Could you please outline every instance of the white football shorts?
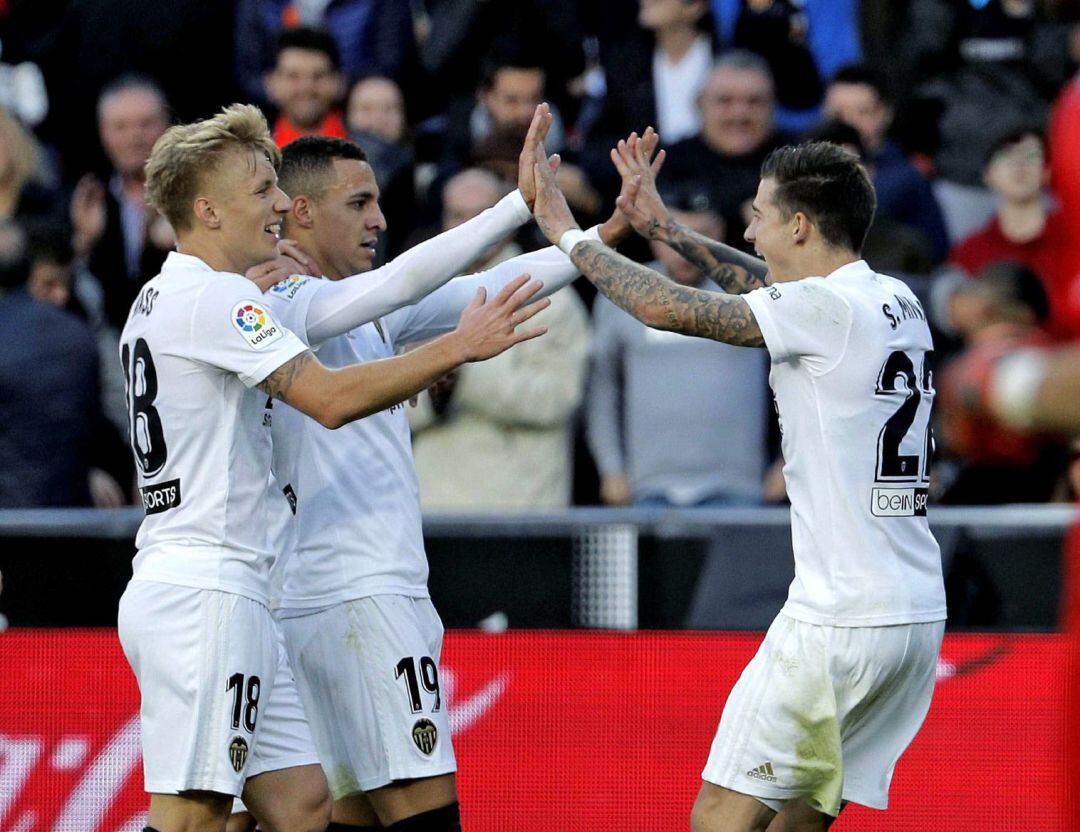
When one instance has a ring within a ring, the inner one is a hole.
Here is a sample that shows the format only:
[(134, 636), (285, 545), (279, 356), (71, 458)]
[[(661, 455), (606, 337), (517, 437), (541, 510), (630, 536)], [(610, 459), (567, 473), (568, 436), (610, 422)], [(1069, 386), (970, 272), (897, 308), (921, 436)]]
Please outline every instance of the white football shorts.
[(307, 614), (285, 611), (279, 618), (307, 717), (334, 799), (388, 785), (395, 780), (432, 777), (456, 771), (447, 707), (439, 685), (438, 667), (443, 637), (443, 625), (429, 599), (382, 595), (350, 601)]
[(746, 667), (729, 695), (702, 777), (705, 781), (757, 798), (778, 812), (789, 799), (803, 799), (818, 811), (836, 817), (843, 802), (852, 801), (876, 809), (885, 809), (895, 764), (923, 724), (934, 690), (937, 659), (945, 626), (945, 621), (880, 627), (832, 627), (806, 623), (781, 614), (773, 621), (757, 654)]
[(237, 594), (147, 581), (131, 581), (120, 602), (118, 629), (121, 643), (137, 679), (141, 695), (140, 719), (146, 792), (172, 794), (190, 790), (205, 790), (240, 796), (245, 779), (267, 771), (318, 762), (277, 627), (266, 606)]

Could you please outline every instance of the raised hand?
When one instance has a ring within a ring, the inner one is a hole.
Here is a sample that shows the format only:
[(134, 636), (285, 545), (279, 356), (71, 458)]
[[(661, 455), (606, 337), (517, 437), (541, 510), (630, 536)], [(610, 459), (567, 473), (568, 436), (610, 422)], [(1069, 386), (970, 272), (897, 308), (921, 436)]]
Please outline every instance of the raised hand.
[(544, 287), (540, 281), (530, 281), (529, 275), (523, 274), (509, 283), (490, 301), (486, 302), (486, 291), (483, 287), (479, 288), (473, 300), (463, 312), (455, 332), (462, 341), (465, 349), (465, 360), (471, 362), (489, 359), (524, 341), (541, 336), (547, 332), (547, 327), (538, 327), (518, 332), (515, 328), (550, 305), (550, 299), (545, 299), (526, 305), (527, 301)]
[(296, 275), (317, 275), (319, 270), (314, 260), (293, 240), (283, 239), (277, 243), (278, 256), (248, 269), (245, 276), (256, 284), (264, 293), (281, 281)]
[(562, 192), (559, 187), (550, 165), (541, 161), (547, 157), (543, 145), (539, 143), (534, 154), (533, 172), (535, 183), (535, 202), (533, 208), (534, 218), (542, 232), (552, 243), (557, 244), (566, 231), (578, 226)]
[(659, 194), (655, 181), (666, 157), (665, 150), (656, 151), (660, 137), (650, 126), (641, 137), (632, 132), (627, 140), (620, 140), (609, 154), (622, 179), (622, 188), (616, 202), (618, 209), (638, 233), (649, 239), (662, 239), (670, 215)]
[(70, 205), (70, 217), (73, 229), (73, 246), (79, 257), (86, 257), (103, 234), (107, 223), (107, 216), (104, 185), (91, 174), (86, 174), (78, 182), (72, 194)]
[(277, 244), (278, 255), (283, 255), (290, 258), (300, 265), (301, 270), (295, 273), (313, 276), (319, 276), (320, 270), (318, 263), (304, 251), (296, 241), (289, 239), (280, 239)]
[(259, 287), (260, 291), (264, 293), (283, 280), (298, 274), (305, 274), (304, 267), (297, 261), (287, 255), (279, 254), (274, 258), (252, 267), (245, 272), (245, 276)]
[(537, 106), (519, 157), (518, 176), (518, 188), (530, 210), (533, 210), (536, 195), (533, 171), (534, 163), (546, 159), (552, 171), (557, 171), (561, 158), (555, 153), (549, 159), (545, 154), (536, 158), (537, 146), (542, 147), (553, 119), (548, 103), (543, 102)]

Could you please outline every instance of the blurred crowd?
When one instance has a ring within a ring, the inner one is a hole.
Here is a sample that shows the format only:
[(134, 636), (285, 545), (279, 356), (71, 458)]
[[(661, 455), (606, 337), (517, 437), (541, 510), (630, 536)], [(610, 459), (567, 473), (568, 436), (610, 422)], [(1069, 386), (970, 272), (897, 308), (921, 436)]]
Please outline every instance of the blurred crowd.
[[(1035, 0), (188, 0), (8, 0), (0, 3), (0, 433), (0, 507), (122, 505), (132, 501), (129, 424), (116, 343), (131, 302), (174, 244), (171, 229), (144, 201), (143, 165), (155, 140), (172, 123), (208, 116), (235, 100), (264, 107), (279, 145), (312, 133), (351, 138), (364, 147), (378, 180), (388, 227), (378, 246), (382, 261), (477, 214), (513, 188), (518, 152), (537, 102), (549, 100), (556, 115), (547, 150), (562, 154), (561, 185), (584, 228), (611, 213), (619, 181), (607, 153), (616, 140), (653, 124), (669, 154), (659, 185), (681, 222), (740, 248), (762, 160), (775, 147), (806, 138), (829, 139), (859, 154), (874, 179), (880, 205), (864, 251), (871, 267), (909, 282), (932, 317), (937, 343), (937, 448), (933, 500), (945, 503), (1041, 502), (1071, 498), (1066, 472), (1074, 452), (1064, 437), (1015, 435), (978, 420), (966, 401), (986, 366), (1016, 347), (1077, 339), (1080, 324), (1080, 2)], [(758, 504), (785, 499), (765, 353), (647, 329), (579, 282), (557, 294), (543, 321), (551, 333), (486, 363), (467, 366), (426, 393), (410, 412), (423, 502), (432, 509), (511, 510), (584, 504), (684, 506)], [(684, 284), (719, 290), (673, 251), (635, 239), (622, 250)], [(486, 251), (476, 269), (542, 245), (533, 228)]]

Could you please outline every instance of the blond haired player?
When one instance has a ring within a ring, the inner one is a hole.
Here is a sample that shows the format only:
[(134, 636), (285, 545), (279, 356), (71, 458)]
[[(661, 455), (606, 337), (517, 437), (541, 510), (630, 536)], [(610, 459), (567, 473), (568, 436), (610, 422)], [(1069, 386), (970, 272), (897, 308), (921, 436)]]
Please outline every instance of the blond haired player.
[[(461, 363), (490, 357), (544, 330), (514, 331), (547, 303), (523, 304), (541, 287), (522, 276), (489, 302), (479, 290), (455, 330), (402, 357), (335, 369), (324, 367), (298, 338), (274, 319), (255, 285), (241, 275), (275, 256), (280, 225), (290, 201), (278, 187), (275, 167), (280, 158), (261, 114), (253, 106), (233, 105), (212, 119), (171, 128), (157, 141), (147, 165), (147, 196), (173, 226), (178, 242), (159, 275), (146, 284), (133, 305), (121, 337), (121, 356), (127, 381), (132, 440), (146, 516), (138, 534), (133, 577), (120, 603), (119, 635), (140, 687), (145, 783), (151, 798), (147, 828), (156, 832), (222, 832), (234, 797), (240, 794), (260, 812), (266, 832), (315, 832), (326, 828), (329, 807), (325, 779), (315, 761), (267, 605), (269, 551), (265, 496), (271, 456), (269, 428), (263, 420), (266, 395), (278, 398), (331, 429), (403, 401)], [(338, 312), (364, 304), (346, 290), (331, 298)]]
[(795, 572), (788, 599), (728, 697), (690, 820), (694, 832), (817, 832), (828, 828), (849, 800), (884, 810), (895, 763), (920, 728), (929, 707), (946, 613), (940, 552), (925, 520), (933, 346), (923, 309), (904, 283), (872, 271), (858, 255), (875, 211), (874, 188), (855, 157), (835, 145), (819, 142), (778, 149), (765, 160), (746, 238), (764, 258), (769, 281), (755, 267), (733, 266), (727, 250), (671, 219), (655, 190), (649, 165), (633, 136), (612, 155), (630, 189), (617, 202), (639, 232), (670, 245), (714, 276), (729, 294), (705, 292), (681, 286), (581, 236), (552, 176), (537, 164), (536, 222), (608, 298), (650, 326), (770, 352), (770, 379), (782, 427), (785, 481), (790, 499)]

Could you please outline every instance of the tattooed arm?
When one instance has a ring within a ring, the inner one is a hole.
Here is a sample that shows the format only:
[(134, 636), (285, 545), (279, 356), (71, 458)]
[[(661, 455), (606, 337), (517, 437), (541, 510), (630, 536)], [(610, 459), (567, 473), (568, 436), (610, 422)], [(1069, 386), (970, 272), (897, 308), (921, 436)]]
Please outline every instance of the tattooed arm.
[[(654, 271), (636, 263), (595, 241), (578, 241), (569, 252), (571, 259), (585, 277), (613, 302), (648, 326), (716, 340), (735, 345), (763, 347), (764, 341), (756, 320), (746, 300), (738, 296), (697, 290), (676, 284)], [(563, 235), (572, 230), (581, 233), (551, 171), (539, 161), (547, 159), (544, 149), (539, 143), (534, 154), (534, 176), (536, 180), (536, 196), (534, 214), (537, 224), (548, 239), (564, 248)]]
[(703, 337), (739, 346), (764, 347), (764, 340), (752, 311), (744, 299), (736, 296), (698, 290), (682, 286), (594, 241), (583, 241), (574, 246), (570, 256), (583, 275), (614, 303), (650, 327)]
[(610, 154), (623, 183), (617, 206), (637, 232), (648, 239), (656, 240), (673, 248), (730, 294), (743, 294), (767, 284), (767, 267), (764, 261), (698, 233), (672, 218), (656, 187), (655, 178), (664, 160), (664, 150), (653, 161), (652, 156), (659, 138), (650, 126), (640, 138), (633, 132), (627, 140), (620, 140)]
[(698, 233), (670, 217), (662, 224), (655, 216), (650, 218), (649, 237), (664, 243), (679, 253), (730, 294), (743, 294), (766, 285), (768, 270), (764, 261)]

